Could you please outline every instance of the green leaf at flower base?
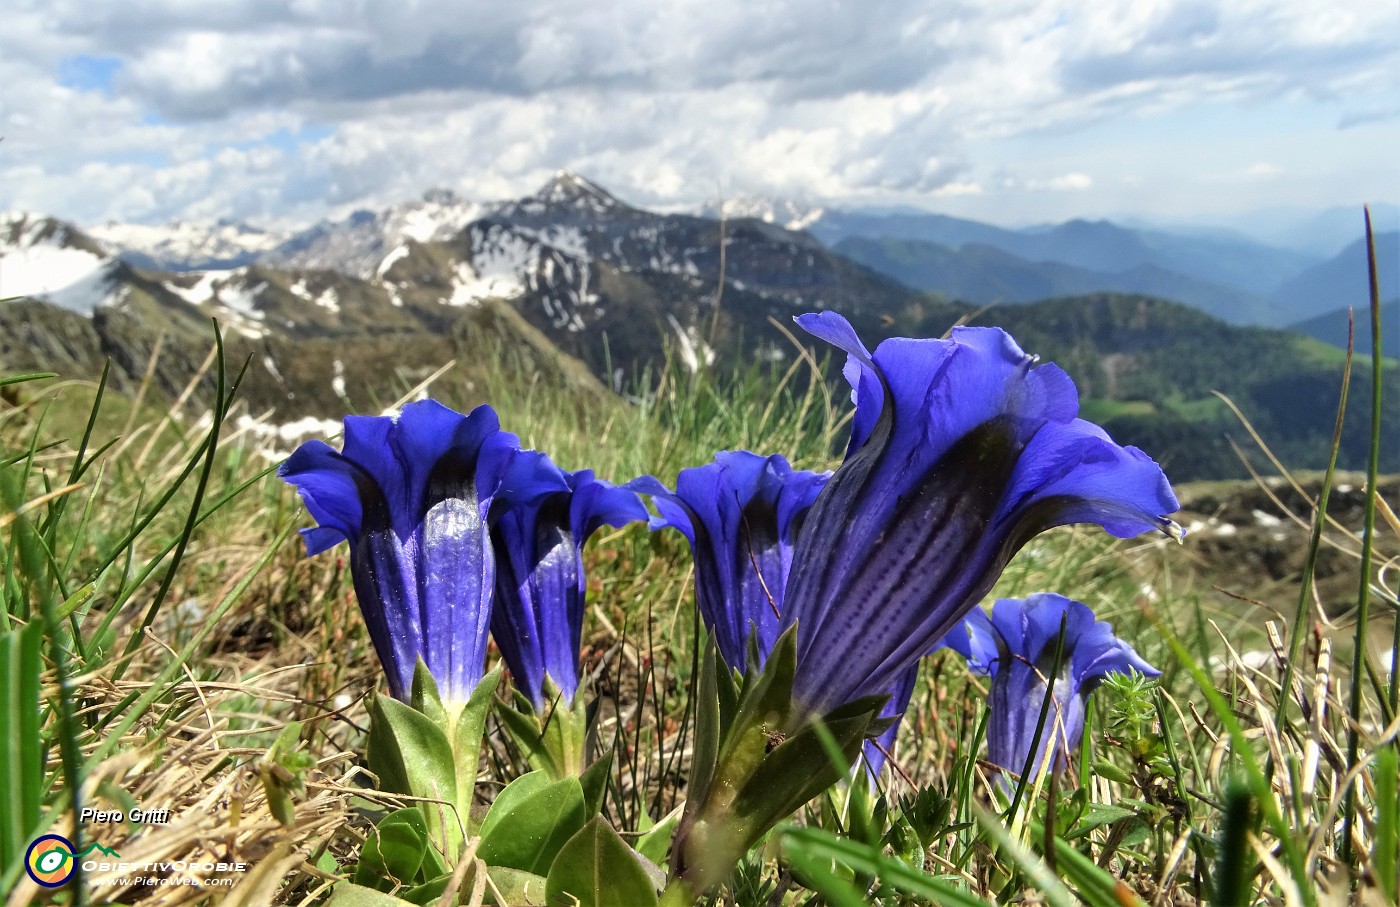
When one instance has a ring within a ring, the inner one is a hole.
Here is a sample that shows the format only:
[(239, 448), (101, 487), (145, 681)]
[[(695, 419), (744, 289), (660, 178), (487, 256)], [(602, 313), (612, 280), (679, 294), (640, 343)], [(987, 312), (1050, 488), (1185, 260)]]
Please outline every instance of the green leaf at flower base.
[(505, 866), (539, 874), (546, 874), (558, 851), (587, 821), (587, 812), (582, 787), (577, 777), (549, 783), (525, 796), (512, 806), (497, 813), (495, 805), (483, 824), (481, 838), (475, 854), (489, 866)]
[(424, 907), (438, 903), (453, 878), (450, 874), (442, 874), (399, 895), (407, 902)]
[(708, 647), (697, 707), (697, 745), (686, 809), (673, 846), (681, 850), (671, 858), (671, 870), (689, 875), (699, 893), (728, 872), (750, 844), (766, 829), (732, 821), (734, 799), (761, 767), (767, 754), (787, 733), (795, 708), (791, 694), (796, 662), (795, 633), (790, 629), (778, 638), (771, 649), (766, 665), (760, 671), (755, 653), (751, 660), (731, 723), (724, 727), (718, 686), (724, 669), (717, 664), (713, 647)]
[(381, 869), (383, 873), (406, 884), (412, 882), (418, 874), (429, 848), (426, 834), (408, 823), (385, 823), (377, 830), (375, 860), (371, 861), (362, 857), (361, 866), (366, 868)]
[(430, 845), (428, 825), (422, 813), (416, 808), (404, 808), (391, 813), (381, 821), (362, 847), (355, 877), (357, 884), (384, 889), (387, 882), (411, 885), (446, 873), (446, 867), (436, 849)]
[[(455, 724), (451, 736), (459, 787), (459, 806), (464, 817), (468, 816), (479, 763), (485, 726), (502, 676), (502, 667), (498, 665), (482, 678), (458, 713), (454, 716)], [(445, 706), (450, 712), (456, 704), (446, 702)]]
[(485, 727), (502, 675), (502, 669), (499, 665), (484, 676), (473, 690), (465, 704), (449, 702), (444, 704), (450, 735), (457, 786), (457, 811), (468, 831), (472, 830), (472, 806), (475, 799), (475, 786), (481, 757), (482, 743)]
[(438, 727), (444, 728), (448, 727), (448, 717), (442, 703), (437, 685), (423, 659), (419, 657), (416, 662), (410, 693), (410, 706), (423, 714)]
[(591, 817), (600, 813), (606, 791), (612, 765), (613, 752), (608, 750), (582, 773), (579, 780), (584, 793), (587, 814)]
[(410, 903), (399, 898), (374, 889), (347, 882), (339, 882), (332, 889), (331, 895), (323, 907), (411, 907)]
[(382, 791), (456, 801), (456, 776), (451, 747), (443, 728), (421, 712), (391, 698), (375, 694), (367, 705), (371, 720), (366, 753), (369, 769), (378, 777)]
[(637, 840), (636, 849), (641, 855), (656, 864), (660, 865), (664, 864), (680, 820), (682, 806), (678, 806), (641, 835)]
[(832, 711), (822, 718), (821, 723), (844, 757), (845, 765), (834, 764), (815, 722), (806, 722), (796, 734), (784, 740), (770, 752), (743, 786), (734, 801), (733, 810), (756, 830), (755, 837), (848, 774), (849, 766), (857, 757), (873, 721), (887, 698), (883, 695), (862, 698)]
[(546, 904), (547, 879), (542, 876), (507, 867), (488, 867), (487, 874), (492, 883), (500, 893), (502, 900), (497, 902), (488, 885), (485, 903), (505, 907), (533, 907)]
[(713, 643), (706, 643), (696, 686), (695, 719), (691, 766), (687, 787), (687, 801), (697, 805), (704, 801), (714, 771), (722, 741), (720, 700), (718, 690), (717, 672), (725, 669), (718, 667), (717, 649)]
[(462, 820), (455, 814), (459, 797), (456, 765), (452, 748), (443, 729), (422, 713), (405, 704), (383, 696), (374, 696), (368, 706), (371, 722), (367, 746), (367, 759), (370, 770), (379, 777), (382, 790), (446, 802), (421, 804), (432, 838), (447, 857), (455, 858), (463, 843)]
[(526, 754), (532, 767), (546, 771), (552, 780), (579, 776), (584, 772), (585, 745), (588, 723), (585, 699), (582, 688), (577, 692), (572, 706), (565, 702), (557, 686), (547, 674), (542, 685), (548, 706), (545, 715), (538, 714), (530, 700), (519, 691), (515, 691), (515, 708), (499, 702), (497, 713), (512, 737)]
[(577, 903), (581, 907), (651, 907), (658, 903), (656, 888), (636, 856), (615, 831), (600, 817), (594, 817), (563, 846), (550, 869), (547, 879), (548, 904), (560, 906)]
[(500, 824), (504, 817), (528, 797), (549, 784), (549, 780), (545, 772), (537, 770), (525, 774), (511, 781), (494, 799), (478, 831), (481, 838), (490, 835), (495, 827)]
[(701, 801), (690, 801), (673, 845), (670, 871), (675, 883), (684, 886), (692, 900), (728, 875), (747, 849), (779, 821), (844, 776), (859, 753), (861, 743), (879, 729), (877, 716), (888, 696), (872, 696), (846, 704), (819, 718), (806, 716), (793, 701), (792, 689), (796, 658), (795, 636), (790, 629), (775, 642), (762, 673), (752, 668), (745, 678), (734, 720), (725, 734), (713, 775)]

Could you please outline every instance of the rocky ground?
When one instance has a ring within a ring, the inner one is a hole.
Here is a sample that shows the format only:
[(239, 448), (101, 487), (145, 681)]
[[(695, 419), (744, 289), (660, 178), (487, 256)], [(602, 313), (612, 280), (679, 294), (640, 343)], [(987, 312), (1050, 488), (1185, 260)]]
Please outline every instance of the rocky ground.
[[(1273, 618), (1292, 623), (1309, 545), (1313, 505), (1321, 485), (1320, 474), (1295, 475), (1296, 485), (1276, 476), (1257, 482), (1193, 482), (1177, 487), (1183, 510), (1175, 517), (1189, 531), (1183, 549), (1200, 578), (1209, 605), (1256, 628)], [(1351, 639), (1358, 596), (1361, 541), (1365, 520), (1365, 475), (1354, 473), (1339, 473), (1328, 500), (1329, 527), (1318, 555), (1315, 576), (1315, 601), (1327, 619), (1320, 624), (1326, 635)], [(1393, 596), (1397, 587), (1395, 566), (1400, 563), (1400, 522), (1395, 519), (1394, 506), (1400, 502), (1400, 476), (1383, 476), (1378, 483), (1380, 495), (1376, 524), (1373, 576), (1380, 575)], [(1382, 640), (1389, 650), (1395, 610), (1380, 596), (1373, 595), (1371, 608), (1373, 649), (1379, 655)]]

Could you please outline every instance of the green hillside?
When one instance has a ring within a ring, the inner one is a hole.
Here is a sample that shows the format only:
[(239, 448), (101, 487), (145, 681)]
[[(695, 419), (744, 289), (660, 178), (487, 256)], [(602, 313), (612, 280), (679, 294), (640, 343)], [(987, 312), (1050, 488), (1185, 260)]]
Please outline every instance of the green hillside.
[[(1333, 426), (1345, 356), (1342, 351), (1314, 339), (1283, 331), (1228, 325), (1185, 306), (1160, 300), (1123, 295), (1098, 295), (1050, 300), (1032, 305), (995, 307), (972, 318), (972, 324), (997, 324), (1009, 330), (1026, 349), (1063, 366), (1079, 385), (1087, 414), (1104, 425), (1117, 439), (1152, 451), (1178, 480), (1246, 474), (1229, 442), (1233, 439), (1252, 450), (1245, 429), (1214, 392), (1229, 396), (1280, 458), (1294, 468), (1324, 467)], [(1369, 360), (1358, 357), (1354, 366), (1362, 376), (1353, 381), (1340, 458), (1343, 468), (1364, 469), (1369, 433)], [(1392, 368), (1385, 380), (1382, 456), (1382, 471), (1400, 471), (1400, 368)], [(924, 323), (920, 332), (937, 334), (947, 325)]]

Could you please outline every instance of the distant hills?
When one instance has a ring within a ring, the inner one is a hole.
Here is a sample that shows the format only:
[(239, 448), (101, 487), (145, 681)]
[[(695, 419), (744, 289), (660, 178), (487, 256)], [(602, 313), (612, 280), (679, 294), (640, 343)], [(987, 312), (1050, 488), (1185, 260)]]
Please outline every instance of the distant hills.
[[(228, 223), (208, 230), (102, 227), (99, 238), (69, 224), (36, 214), (0, 214), (0, 300), (0, 352), (0, 370), (53, 369), (77, 377), (93, 376), (110, 356), (118, 388), (136, 386), (158, 347), (155, 388), (174, 397), (194, 375), (209, 346), (211, 316), (223, 324), (233, 355), (253, 358), (241, 393), (255, 412), (275, 409), (281, 422), (376, 410), (452, 358), (466, 381), (482, 380), (503, 358), (576, 393), (642, 392), (661, 370), (785, 369), (797, 353), (778, 327), (805, 310), (840, 310), (871, 340), (893, 335), (936, 336), (991, 302), (1007, 302), (974, 317), (1008, 327), (1027, 349), (1064, 365), (1081, 385), (1087, 414), (1165, 460), (1174, 478), (1217, 477), (1242, 470), (1224, 438), (1240, 429), (1211, 390), (1227, 393), (1295, 465), (1317, 465), (1325, 455), (1342, 358), (1334, 348), (1296, 334), (1226, 323), (1206, 310), (1225, 310), (1237, 322), (1282, 305), (1274, 296), (1296, 283), (1304, 300), (1311, 274), (1331, 262), (1234, 238), (1179, 237), (1088, 221), (1021, 233), (935, 215), (857, 215), (795, 206), (750, 206), (745, 217), (653, 213), (628, 204), (575, 173), (561, 172), (531, 196), (483, 205), (445, 192), (280, 236)], [(1240, 290), (1243, 263), (1289, 271), (1268, 293)], [(919, 236), (832, 235), (862, 225), (879, 224)], [(1347, 434), (1343, 465), (1364, 461), (1364, 437)], [(1030, 254), (1057, 254), (1075, 261), (1032, 260)], [(920, 281), (925, 273), (941, 275), (941, 287)], [(1353, 383), (1353, 406), (1365, 397)]]
[(971, 242), (955, 247), (918, 240), (851, 236), (838, 241), (833, 249), (909, 285), (973, 303), (1023, 303), (1053, 297), (1106, 291), (1143, 294), (1180, 300), (1231, 323), (1273, 325), (1285, 320), (1266, 299), (1260, 295), (1166, 269), (1158, 264), (1143, 261), (1115, 272), (1098, 271), (1054, 260), (1032, 261), (990, 244)]
[[(1347, 307), (1338, 309), (1291, 325), (1289, 330), (1317, 339), (1341, 349), (1347, 348), (1349, 315)], [(1382, 343), (1383, 355), (1388, 359), (1400, 357), (1400, 298), (1381, 304)], [(1354, 348), (1359, 355), (1370, 356), (1372, 351), (1372, 342), (1369, 307), (1359, 303), (1351, 308), (1351, 317), (1354, 321)]]
[[(1367, 308), (1370, 300), (1367, 247), (1363, 239), (1350, 244), (1335, 256), (1304, 270), (1278, 286), (1271, 295), (1270, 300), (1275, 309), (1286, 314), (1290, 324), (1305, 320), (1350, 306), (1359, 309)], [(1388, 232), (1375, 235), (1377, 267), (1382, 300), (1400, 299), (1400, 232)]]
[(956, 249), (968, 244), (990, 246), (1029, 262), (1059, 263), (1094, 272), (1113, 274), (1144, 266), (1251, 293), (1268, 293), (1276, 283), (1292, 276), (1322, 258), (1229, 235), (1178, 234), (1157, 230), (1124, 227), (1107, 221), (1073, 220), (1059, 224), (1012, 230), (946, 216), (915, 213), (877, 215), (831, 212), (808, 228), (825, 241), (835, 244), (848, 237), (915, 240)]
[[(1345, 354), (1335, 348), (1292, 332), (1226, 324), (1180, 304), (1121, 294), (1095, 294), (1018, 306), (999, 306), (976, 315), (972, 323), (1001, 325), (1025, 347), (1062, 366), (1073, 376), (1085, 400), (1083, 412), (1119, 439), (1127, 439), (1158, 457), (1173, 478), (1237, 476), (1242, 471), (1229, 439), (1251, 452), (1254, 446), (1239, 422), (1215, 393), (1230, 397), (1283, 462), (1316, 468), (1325, 465), (1340, 389)], [(1370, 390), (1366, 360), (1360, 359), (1361, 371), (1351, 383), (1341, 451), (1348, 468), (1363, 468), (1369, 443)], [(1384, 472), (1400, 471), (1400, 364), (1392, 360), (1384, 383), (1382, 463)]]
[[(1327, 257), (1335, 254), (1359, 239), (1363, 234), (1361, 206), (1339, 206), (1316, 212), (1301, 212), (1289, 209), (1253, 213), (1249, 218), (1238, 220), (1237, 225), (1266, 243), (1305, 251)], [(1380, 233), (1400, 231), (1400, 205), (1374, 201), (1369, 206), (1374, 231)]]

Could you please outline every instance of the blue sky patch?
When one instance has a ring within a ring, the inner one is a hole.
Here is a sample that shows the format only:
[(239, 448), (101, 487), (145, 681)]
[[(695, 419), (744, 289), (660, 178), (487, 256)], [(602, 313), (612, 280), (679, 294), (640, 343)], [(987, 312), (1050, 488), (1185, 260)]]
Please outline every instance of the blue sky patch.
[(57, 79), (61, 85), (81, 91), (93, 91), (111, 95), (115, 76), (123, 64), (119, 58), (111, 56), (78, 55), (60, 60), (57, 69)]

